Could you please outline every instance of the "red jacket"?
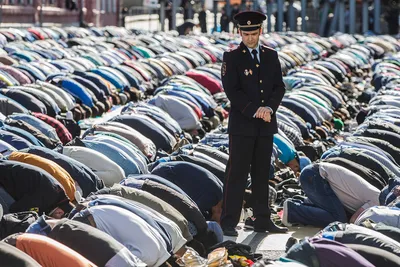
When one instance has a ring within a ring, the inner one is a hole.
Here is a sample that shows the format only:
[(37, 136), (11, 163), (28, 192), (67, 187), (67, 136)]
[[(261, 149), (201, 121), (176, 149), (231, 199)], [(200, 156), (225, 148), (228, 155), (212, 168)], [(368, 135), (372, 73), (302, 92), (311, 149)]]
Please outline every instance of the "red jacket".
[(195, 80), (195, 81), (199, 83), (206, 88), (212, 93), (210, 94), (215, 94), (221, 92), (223, 92), (223, 89), (220, 83), (215, 79), (205, 74), (195, 70), (191, 70), (191, 71), (186, 72), (186, 76), (187, 76)]

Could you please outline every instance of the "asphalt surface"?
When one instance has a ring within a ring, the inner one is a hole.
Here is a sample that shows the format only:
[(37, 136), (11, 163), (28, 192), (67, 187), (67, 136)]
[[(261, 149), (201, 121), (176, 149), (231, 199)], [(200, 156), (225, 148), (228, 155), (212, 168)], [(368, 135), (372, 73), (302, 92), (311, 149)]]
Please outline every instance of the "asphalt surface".
[(252, 248), (252, 251), (263, 254), (265, 258), (272, 259), (277, 259), (284, 254), (285, 250), (286, 243), (290, 236), (297, 238), (303, 238), (307, 236), (313, 236), (321, 229), (313, 227), (290, 227), (289, 233), (283, 234), (273, 234), (257, 233), (242, 228), (244, 227), (242, 222), (238, 227), (239, 236), (235, 238), (236, 237), (229, 237), (225, 236), (223, 240), (231, 240), (240, 243), (248, 245)]

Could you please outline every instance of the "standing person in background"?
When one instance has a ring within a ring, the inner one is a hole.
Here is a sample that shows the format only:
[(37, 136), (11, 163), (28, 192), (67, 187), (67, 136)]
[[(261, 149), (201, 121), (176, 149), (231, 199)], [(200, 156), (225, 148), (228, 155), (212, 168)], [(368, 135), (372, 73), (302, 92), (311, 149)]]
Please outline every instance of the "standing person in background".
[(198, 16), (199, 22), (201, 28), (201, 32), (203, 33), (207, 33), (207, 16), (206, 9), (203, 3), (202, 8), (202, 10), (200, 11)]
[(172, 21), (172, 2), (170, 1), (166, 1), (165, 5), (166, 7), (165, 11), (165, 15), (168, 20), (168, 29), (170, 32), (173, 28)]
[(184, 20), (193, 19), (189, 17), (189, 0), (182, 0), (181, 3), (180, 7), (183, 9)]
[(234, 24), (233, 31), (234, 34), (235, 32), (238, 28), (237, 22), (236, 22), (234, 18), (240, 11), (239, 5), (237, 4), (236, 3), (233, 7), (233, 9), (231, 11), (230, 18), (230, 22), (231, 20)]
[(268, 202), (269, 196), (269, 188), (268, 181), (273, 145), (273, 136), (277, 131), (277, 120), (275, 114), (285, 93), (285, 86), (282, 80), (282, 73), (277, 51), (259, 44), (259, 39), (262, 29), (263, 21), (267, 18), (263, 13), (247, 11), (237, 14), (234, 18), (238, 24), (242, 41), (236, 49), (224, 53), (221, 73), (224, 89), (231, 103), (228, 128), (229, 138), (229, 160), (226, 168), (224, 185), (223, 208), (221, 216), (221, 226), (225, 236), (238, 236), (236, 227), (239, 222), (247, 178), (250, 170), (252, 183), (254, 226), (254, 232), (264, 232), (285, 233), (289, 229), (276, 226), (270, 218), (271, 213)]
[(220, 22), (221, 28), (221, 32), (229, 32), (229, 26), (230, 20), (227, 14), (226, 15), (226, 11), (225, 6), (223, 9), (222, 7), (221, 14)]
[(251, 11), (252, 7), (252, 1), (246, 0), (245, 5), (245, 10), (247, 11)]
[(122, 13), (121, 22), (122, 27), (125, 27), (126, 23), (126, 17), (128, 14), (128, 8), (126, 7), (125, 6), (122, 10), (121, 15)]
[(400, 4), (398, 0), (389, 0), (387, 6), (386, 5), (385, 19), (388, 25), (388, 33), (391, 35), (395, 35), (399, 34), (400, 30), (399, 26), (400, 6)]

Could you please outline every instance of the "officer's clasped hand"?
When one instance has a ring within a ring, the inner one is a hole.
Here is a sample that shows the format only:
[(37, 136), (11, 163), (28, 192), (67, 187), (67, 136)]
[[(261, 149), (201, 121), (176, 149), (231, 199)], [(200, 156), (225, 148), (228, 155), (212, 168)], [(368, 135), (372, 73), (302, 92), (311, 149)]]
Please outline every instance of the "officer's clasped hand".
[(271, 112), (268, 108), (264, 107), (260, 107), (257, 111), (256, 114), (256, 118), (258, 118), (262, 119), (266, 122), (270, 122), (271, 120)]

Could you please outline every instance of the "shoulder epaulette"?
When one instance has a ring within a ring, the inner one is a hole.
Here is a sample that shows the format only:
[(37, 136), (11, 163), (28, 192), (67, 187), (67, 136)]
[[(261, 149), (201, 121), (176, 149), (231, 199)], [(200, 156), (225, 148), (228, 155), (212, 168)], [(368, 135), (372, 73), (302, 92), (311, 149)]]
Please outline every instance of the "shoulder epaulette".
[(269, 50), (277, 52), (274, 48), (264, 45), (260, 45), (265, 49), (269, 49)]

